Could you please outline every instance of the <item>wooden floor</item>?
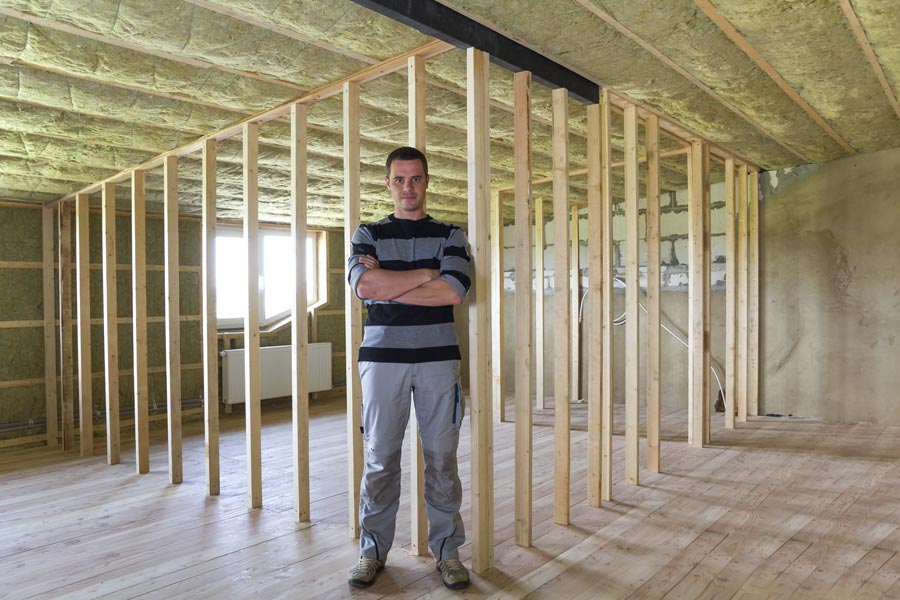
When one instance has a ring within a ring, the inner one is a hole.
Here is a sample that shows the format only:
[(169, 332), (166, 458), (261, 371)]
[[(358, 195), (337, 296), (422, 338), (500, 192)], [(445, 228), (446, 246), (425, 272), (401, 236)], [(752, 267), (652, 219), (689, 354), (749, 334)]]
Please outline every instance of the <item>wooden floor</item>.
[[(395, 547), (385, 571), (371, 590), (353, 591), (346, 584), (347, 571), (357, 556), (357, 544), (347, 536), (345, 429), (342, 401), (314, 403), (312, 425), (312, 526), (292, 522), (289, 413), (282, 405), (264, 411), (264, 509), (246, 509), (243, 422), (241, 415), (223, 416), (222, 495), (205, 497), (202, 432), (198, 423), (186, 424), (184, 484), (168, 485), (164, 428), (154, 428), (151, 474), (135, 475), (132, 452), (123, 452), (123, 465), (106, 466), (100, 438), (95, 459), (42, 448), (0, 452), (0, 598), (380, 598), (454, 597), (541, 598), (900, 598), (900, 428), (864, 424), (844, 425), (807, 420), (762, 418), (725, 433), (721, 414), (714, 416), (714, 445), (701, 450), (686, 446), (686, 412), (665, 414), (663, 426), (663, 474), (642, 473), (640, 487), (622, 483), (623, 438), (615, 436), (616, 501), (596, 509), (585, 503), (585, 406), (573, 405), (572, 525), (552, 525), (552, 429), (535, 426), (534, 548), (513, 545), (513, 424), (498, 424), (495, 429), (496, 514), (496, 569), (475, 578), (465, 594), (443, 589), (431, 561), (408, 554), (409, 528), (405, 489)], [(468, 524), (468, 427), (464, 426), (459, 458), (465, 491), (463, 518)], [(545, 412), (535, 416), (535, 423), (552, 422)], [(470, 556), (468, 544), (461, 549), (465, 562)]]

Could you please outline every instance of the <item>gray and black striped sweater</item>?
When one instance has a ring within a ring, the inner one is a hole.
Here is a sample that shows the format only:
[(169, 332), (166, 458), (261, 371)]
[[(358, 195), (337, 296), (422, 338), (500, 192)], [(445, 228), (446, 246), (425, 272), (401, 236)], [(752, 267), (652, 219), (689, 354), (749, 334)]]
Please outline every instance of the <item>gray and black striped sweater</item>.
[[(420, 220), (404, 220), (391, 215), (375, 223), (362, 225), (355, 232), (352, 238), (352, 253), (348, 260), (348, 283), (355, 293), (362, 274), (368, 269), (358, 261), (362, 256), (369, 255), (378, 259), (381, 268), (392, 270), (435, 269), (440, 272), (440, 278), (448, 282), (463, 299), (470, 287), (469, 258), (466, 236), (459, 227), (437, 221), (428, 216)], [(454, 323), (452, 306), (431, 307), (364, 299), (368, 310), (364, 337), (358, 357), (359, 361), (402, 363), (419, 363), (461, 359)]]

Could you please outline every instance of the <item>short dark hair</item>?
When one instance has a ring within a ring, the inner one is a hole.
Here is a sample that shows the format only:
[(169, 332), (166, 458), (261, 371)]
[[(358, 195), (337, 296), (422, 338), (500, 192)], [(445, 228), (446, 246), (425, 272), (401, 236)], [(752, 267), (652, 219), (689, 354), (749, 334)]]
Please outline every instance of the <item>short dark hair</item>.
[(420, 160), (422, 164), (425, 175), (428, 176), (428, 166), (427, 159), (421, 151), (414, 147), (404, 146), (396, 149), (391, 152), (386, 159), (385, 168), (386, 177), (390, 177), (390, 168), (393, 161), (398, 160)]

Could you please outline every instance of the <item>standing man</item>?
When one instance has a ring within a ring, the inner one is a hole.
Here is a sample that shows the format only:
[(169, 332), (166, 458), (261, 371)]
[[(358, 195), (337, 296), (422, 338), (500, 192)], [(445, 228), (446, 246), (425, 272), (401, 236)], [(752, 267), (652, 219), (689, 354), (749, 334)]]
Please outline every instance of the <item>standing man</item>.
[(348, 259), (348, 283), (357, 296), (365, 301), (369, 313), (358, 358), (363, 397), (362, 424), (366, 460), (360, 491), (360, 557), (347, 582), (353, 587), (369, 587), (383, 568), (393, 540), (400, 495), (400, 470), (401, 448), (410, 413), (410, 400), (414, 400), (425, 461), (425, 498), (429, 529), (429, 546), (446, 588), (461, 589), (469, 584), (469, 574), (459, 559), (458, 549), (465, 541), (464, 527), (459, 513), (462, 492), (457, 470), (457, 445), (464, 409), (459, 380), (460, 353), (453, 318), (453, 305), (461, 303), (470, 285), (467, 239), (459, 227), (438, 222), (427, 215), (425, 198), (429, 180), (426, 156), (416, 148), (402, 147), (391, 152), (386, 161), (385, 182), (394, 202), (394, 213), (376, 223), (362, 226), (352, 236), (352, 254)]

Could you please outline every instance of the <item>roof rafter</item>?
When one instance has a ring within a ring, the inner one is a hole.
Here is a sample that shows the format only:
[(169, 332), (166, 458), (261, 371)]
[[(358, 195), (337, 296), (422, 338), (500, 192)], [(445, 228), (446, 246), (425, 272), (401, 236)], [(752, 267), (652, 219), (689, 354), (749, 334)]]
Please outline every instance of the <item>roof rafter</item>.
[(874, 51), (870, 43), (867, 35), (855, 11), (851, 0), (841, 0), (841, 7), (847, 20), (875, 74), (896, 114), (900, 119), (900, 104), (890, 85)]
[(660, 51), (621, 23), (608, 13), (589, 0), (576, 0), (579, 4), (622, 34), (645, 49), (653, 56), (674, 70), (679, 74), (730, 111), (740, 117), (755, 129), (774, 141), (781, 147), (795, 156), (807, 162), (812, 162), (810, 159), (765, 129), (735, 105), (727, 100)]
[(855, 154), (856, 150), (838, 133), (834, 130), (816, 110), (803, 99), (800, 95), (776, 70), (736, 29), (730, 22), (718, 12), (710, 0), (694, 0), (694, 4), (711, 20), (721, 29), (723, 33), (745, 53), (764, 72), (834, 140), (850, 154)]

